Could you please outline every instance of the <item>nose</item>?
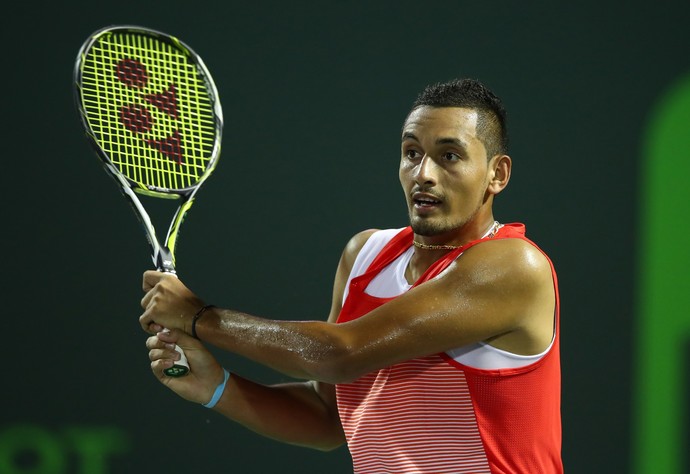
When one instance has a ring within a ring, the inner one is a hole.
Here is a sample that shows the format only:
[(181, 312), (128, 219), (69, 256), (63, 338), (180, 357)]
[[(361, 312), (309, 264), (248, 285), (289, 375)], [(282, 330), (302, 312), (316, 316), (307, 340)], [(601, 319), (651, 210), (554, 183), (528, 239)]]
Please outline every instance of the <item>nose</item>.
[(419, 185), (435, 185), (437, 181), (437, 165), (431, 156), (425, 154), (419, 162), (416, 168), (414, 175), (415, 182)]

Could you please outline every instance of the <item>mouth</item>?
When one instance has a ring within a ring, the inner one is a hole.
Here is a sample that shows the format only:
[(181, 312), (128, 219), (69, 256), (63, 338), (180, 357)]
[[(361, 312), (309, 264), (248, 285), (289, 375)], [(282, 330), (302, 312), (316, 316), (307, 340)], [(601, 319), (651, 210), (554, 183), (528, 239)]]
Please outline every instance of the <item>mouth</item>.
[(414, 206), (417, 210), (430, 210), (436, 208), (442, 204), (442, 200), (438, 198), (438, 197), (428, 193), (423, 193), (417, 192), (412, 195), (412, 202)]

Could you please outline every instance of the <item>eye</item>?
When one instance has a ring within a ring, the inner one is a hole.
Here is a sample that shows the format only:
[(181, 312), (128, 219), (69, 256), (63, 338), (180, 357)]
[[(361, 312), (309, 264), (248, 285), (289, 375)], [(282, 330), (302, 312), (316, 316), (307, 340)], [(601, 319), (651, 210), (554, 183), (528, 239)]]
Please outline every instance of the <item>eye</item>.
[(459, 161), (460, 159), (460, 155), (456, 153), (452, 152), (447, 152), (442, 155), (444, 160), (452, 162)]
[(414, 149), (407, 149), (403, 151), (405, 157), (410, 160), (417, 160), (421, 158), (422, 156), (423, 155), (416, 150)]

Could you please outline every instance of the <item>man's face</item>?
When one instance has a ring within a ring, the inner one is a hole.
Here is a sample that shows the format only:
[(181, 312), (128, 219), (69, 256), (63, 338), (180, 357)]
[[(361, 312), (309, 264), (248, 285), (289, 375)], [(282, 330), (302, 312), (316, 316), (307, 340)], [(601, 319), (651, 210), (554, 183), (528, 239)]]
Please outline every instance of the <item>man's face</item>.
[(484, 203), (489, 179), (489, 170), (485, 147), (476, 135), (477, 111), (468, 108), (422, 106), (412, 111), (403, 127), (399, 177), (406, 197), (411, 227), (417, 235), (430, 236), (440, 236), (461, 228), (473, 220)]

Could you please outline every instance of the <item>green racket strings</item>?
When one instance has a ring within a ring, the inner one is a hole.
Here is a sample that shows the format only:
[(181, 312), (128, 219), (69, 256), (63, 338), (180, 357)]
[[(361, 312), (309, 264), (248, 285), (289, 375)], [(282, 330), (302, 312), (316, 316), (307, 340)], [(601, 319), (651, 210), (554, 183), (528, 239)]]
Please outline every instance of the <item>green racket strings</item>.
[(134, 33), (107, 33), (98, 38), (82, 60), (82, 101), (86, 119), (94, 135), (95, 140), (122, 174), (139, 185), (139, 191), (155, 193), (190, 188), (197, 184), (209, 166), (216, 138), (216, 126), (212, 103), (204, 80), (184, 50), (153, 37)]

